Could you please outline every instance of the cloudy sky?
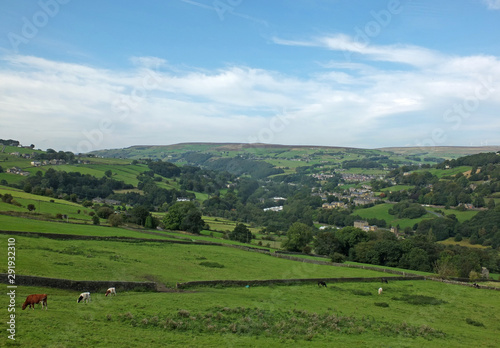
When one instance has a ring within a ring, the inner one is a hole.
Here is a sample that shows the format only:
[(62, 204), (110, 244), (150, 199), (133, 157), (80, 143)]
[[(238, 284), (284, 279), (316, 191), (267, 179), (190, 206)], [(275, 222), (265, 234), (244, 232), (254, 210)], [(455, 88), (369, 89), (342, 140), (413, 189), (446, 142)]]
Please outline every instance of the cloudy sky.
[(500, 145), (500, 0), (154, 0), (140, 1), (50, 0), (28, 1), (2, 0), (0, 4), (0, 138), (17, 140), (41, 148), (79, 152), (136, 145), (165, 145), (186, 142), (229, 142), (340, 146), (371, 148), (394, 146), (456, 146)]

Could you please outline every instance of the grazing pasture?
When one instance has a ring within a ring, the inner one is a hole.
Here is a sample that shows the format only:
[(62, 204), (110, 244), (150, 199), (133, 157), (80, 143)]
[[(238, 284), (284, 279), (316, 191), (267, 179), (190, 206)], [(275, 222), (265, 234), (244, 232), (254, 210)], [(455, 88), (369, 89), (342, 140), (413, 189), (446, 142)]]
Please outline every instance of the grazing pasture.
[[(270, 279), (355, 277), (381, 277), (382, 272), (297, 262), (278, 258), (254, 252), (247, 252), (233, 247), (176, 244), (142, 241), (136, 242), (112, 241), (62, 240), (17, 236), (11, 236), (16, 238), (17, 250), (16, 272), (20, 274), (77, 280), (110, 280), (135, 281), (154, 280), (172, 286), (177, 282), (197, 280), (219, 280), (230, 279), (237, 280)], [(207, 263), (216, 263), (224, 267), (207, 267)], [(6, 272), (6, 265), (0, 265), (0, 272)], [(1, 247), (10, 236), (4, 237)]]
[(388, 225), (397, 226), (399, 224), (400, 228), (411, 227), (416, 223), (418, 223), (424, 219), (429, 218), (434, 218), (435, 216), (429, 213), (428, 213), (422, 217), (414, 219), (403, 218), (399, 218), (395, 215), (391, 215), (387, 212), (393, 207), (393, 204), (384, 203), (386, 204), (379, 204), (372, 207), (367, 208), (355, 209), (353, 213), (354, 215), (358, 215), (364, 219), (368, 219), (373, 218), (382, 219), (386, 221)]
[[(361, 347), (497, 347), (500, 328), (500, 293), (430, 281), (407, 281), (385, 284), (383, 296), (377, 296), (378, 283), (350, 283), (334, 284), (326, 288), (317, 285), (226, 288), (200, 288), (195, 291), (158, 293), (126, 292), (110, 299), (103, 294), (92, 294), (92, 301), (84, 306), (75, 302), (80, 292), (36, 287), (18, 287), (19, 298), (31, 293), (47, 293), (51, 298), (51, 311), (16, 311), (17, 342), (20, 346), (97, 347), (121, 346), (132, 347), (165, 347), (220, 347), (253, 346), (280, 347), (284, 345), (306, 347), (344, 346)], [(8, 298), (2, 295), (0, 305), (6, 309)]]
[(32, 219), (28, 219), (20, 217), (3, 215), (0, 214), (0, 230), (9, 231), (44, 233), (82, 235), (108, 237), (123, 237), (149, 239), (163, 239), (167, 240), (171, 239), (168, 235), (160, 234), (150, 234), (151, 231), (111, 227), (69, 223), (63, 221), (57, 222), (47, 221)]

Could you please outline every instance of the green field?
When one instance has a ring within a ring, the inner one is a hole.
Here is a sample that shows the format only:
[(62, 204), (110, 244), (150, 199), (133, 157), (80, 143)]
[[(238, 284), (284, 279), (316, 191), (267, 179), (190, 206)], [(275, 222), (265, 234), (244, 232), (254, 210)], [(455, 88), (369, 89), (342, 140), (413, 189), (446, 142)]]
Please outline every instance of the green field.
[(429, 213), (420, 218), (414, 219), (401, 219), (389, 214), (388, 211), (394, 204), (379, 204), (369, 208), (360, 209), (356, 209), (353, 213), (354, 215), (358, 215), (365, 219), (375, 218), (382, 219), (386, 221), (388, 225), (395, 226), (399, 225), (402, 230), (406, 227), (413, 227), (414, 223), (419, 223), (422, 219), (433, 218), (436, 216)]
[[(19, 286), (16, 293), (16, 346), (31, 347), (145, 347), (280, 347), (284, 346), (303, 347), (345, 346), (352, 347), (497, 347), (500, 328), (500, 297), (498, 292), (427, 281), (405, 281), (386, 284), (382, 296), (376, 293), (379, 283), (349, 283), (329, 284), (328, 288), (320, 288), (316, 285), (237, 288), (200, 288), (194, 291), (163, 293), (118, 292), (116, 297), (106, 298), (104, 294), (93, 293), (90, 304), (75, 303), (80, 291)], [(46, 293), (48, 297), (48, 310), (21, 311), (20, 307), (26, 296), (32, 293)], [(8, 297), (2, 296), (0, 306), (7, 309)], [(6, 342), (8, 333), (4, 330), (1, 343)]]
[(170, 239), (167, 235), (163, 236), (160, 234), (149, 234), (148, 231), (104, 226), (98, 226), (90, 224), (82, 224), (68, 223), (64, 221), (57, 222), (32, 219), (28, 219), (20, 217), (4, 215), (0, 214), (0, 230), (9, 231), (29, 232), (40, 233), (70, 234), (75, 235), (84, 235), (106, 237), (126, 237), (133, 238), (156, 239)]
[[(334, 345), (361, 347), (414, 347), (465, 346), (496, 347), (500, 327), (500, 295), (499, 291), (483, 290), (431, 281), (407, 281), (383, 283), (383, 295), (376, 294), (381, 282), (351, 283), (328, 283), (328, 288), (320, 288), (315, 283), (293, 286), (267, 286), (223, 288), (218, 286), (160, 293), (119, 292), (116, 297), (106, 298), (103, 293), (93, 293), (90, 304), (76, 303), (77, 295), (86, 289), (65, 290), (18, 285), (16, 291), (16, 345), (34, 347), (85, 347), (89, 346), (158, 347), (282, 346), (319, 347)], [(152, 280), (172, 287), (177, 282), (200, 280), (237, 280), (378, 277), (393, 275), (376, 271), (292, 261), (230, 247), (162, 243), (144, 240), (139, 242), (119, 241), (55, 240), (40, 236), (0, 235), (0, 249), (7, 250), (8, 237), (16, 240), (16, 273), (77, 280), (136, 281)], [(32, 220), (0, 215), (1, 229), (110, 236), (147, 237), (146, 232), (89, 225), (79, 225)], [(48, 293), (48, 310), (22, 311), (20, 307), (26, 296), (32, 293)], [(178, 232), (162, 232), (165, 236), (192, 237)], [(2, 296), (0, 302), (3, 309), (8, 307), (8, 296)], [(7, 265), (5, 261), (0, 267), (0, 272), (6, 273)], [(2, 345), (8, 338), (5, 330)]]
[[(228, 247), (164, 243), (143, 241), (139, 242), (111, 241), (57, 240), (40, 237), (27, 237), (19, 236), (11, 236), (16, 239), (18, 260), (16, 267), (18, 274), (32, 275), (80, 280), (115, 280), (138, 281), (154, 278), (163, 283), (173, 285), (177, 282), (197, 280), (238, 279), (248, 280), (257, 279), (315, 278), (336, 277), (378, 277), (379, 272), (356, 269), (340, 268), (323, 265), (303, 264), (254, 252), (243, 252), (239, 249)], [(200, 265), (204, 262), (215, 262), (224, 267), (212, 268)], [(0, 266), (1, 273), (6, 271), (6, 267)], [(241, 273), (241, 265), (245, 265), (245, 272)]]

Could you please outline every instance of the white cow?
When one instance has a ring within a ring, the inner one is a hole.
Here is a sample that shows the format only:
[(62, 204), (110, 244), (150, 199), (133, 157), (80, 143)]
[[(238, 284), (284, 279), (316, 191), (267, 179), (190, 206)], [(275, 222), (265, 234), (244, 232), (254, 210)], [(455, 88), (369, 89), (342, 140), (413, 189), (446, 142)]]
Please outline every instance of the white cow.
[(383, 291), (383, 289), (381, 286), (378, 290), (378, 294), (381, 295)]
[(90, 302), (91, 298), (90, 297), (90, 292), (84, 292), (82, 293), (81, 293), (77, 301), (77, 303), (80, 303), (83, 299), (83, 302), (88, 302), (86, 303)]
[(108, 288), (105, 294), (105, 296), (108, 296), (108, 294), (112, 294), (116, 296), (116, 292), (115, 287), (112, 287)]

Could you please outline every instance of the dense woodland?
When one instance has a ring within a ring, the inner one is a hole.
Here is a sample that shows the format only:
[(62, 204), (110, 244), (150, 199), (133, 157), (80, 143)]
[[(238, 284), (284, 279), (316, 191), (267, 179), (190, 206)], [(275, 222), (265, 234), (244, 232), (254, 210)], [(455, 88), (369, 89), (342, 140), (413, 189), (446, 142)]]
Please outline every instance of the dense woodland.
[[(435, 165), (426, 164), (397, 166), (395, 162), (383, 156), (374, 156), (361, 160), (343, 162), (343, 168), (388, 168), (384, 179), (373, 179), (370, 183), (374, 192), (384, 189), (377, 204), (392, 203), (389, 214), (399, 218), (417, 219), (413, 227), (402, 230), (399, 238), (388, 230), (390, 226), (386, 220), (377, 218), (367, 219), (369, 224), (379, 226), (379, 231), (368, 232), (353, 227), (355, 220), (361, 220), (356, 207), (347, 200), (345, 208), (323, 209), (324, 200), (313, 192), (329, 192), (328, 201), (338, 200), (334, 195), (347, 193), (342, 177), (337, 172), (325, 179), (318, 179), (312, 176), (321, 169), (320, 165), (300, 166), (292, 173), (287, 174), (268, 163), (243, 156), (219, 159), (200, 153), (187, 153), (182, 157), (188, 164), (182, 165), (151, 159), (140, 160), (149, 168), (137, 177), (137, 187), (114, 179), (110, 169), (103, 177), (52, 169), (39, 172), (11, 185), (37, 195), (60, 197), (94, 207), (96, 219), (111, 219), (114, 225), (131, 222), (150, 228), (160, 225), (169, 229), (178, 229), (196, 233), (208, 227), (201, 216), (223, 217), (242, 224), (227, 237), (237, 240), (246, 240), (251, 237), (243, 228), (244, 224), (260, 228), (261, 233), (270, 236), (285, 236), (284, 250), (325, 255), (338, 262), (347, 260), (426, 271), (436, 270), (456, 276), (467, 277), (473, 272), (479, 273), (484, 266), (495, 272), (500, 272), (500, 260), (498, 251), (500, 247), (500, 209), (492, 198), (500, 191), (500, 156), (495, 153), (478, 154), (440, 162)], [(36, 159), (63, 159), (70, 163), (76, 159), (72, 153), (50, 150), (36, 154)], [(453, 238), (457, 241), (467, 238), (471, 244), (481, 244), (485, 249), (441, 245), (435, 242)], [(460, 222), (450, 209), (470, 209), (470, 207), (483, 209), (469, 220)], [(436, 176), (436, 171), (456, 168), (460, 166), (472, 167), (471, 173)], [(424, 205), (442, 206), (442, 213), (433, 218), (418, 219), (427, 213)], [(120, 202), (118, 206), (92, 204), (91, 199), (104, 198)], [(174, 181), (178, 189), (160, 187), (163, 181)], [(165, 218), (161, 221), (153, 217), (152, 212), (166, 212)], [(330, 228), (320, 231), (314, 223), (327, 224)], [(406, 185), (407, 189), (389, 190), (393, 185)], [(203, 200), (196, 199), (195, 192), (206, 194), (207, 198)], [(282, 210), (278, 212), (264, 209), (282, 205)], [(117, 209), (123, 213), (118, 217), (113, 216)]]

